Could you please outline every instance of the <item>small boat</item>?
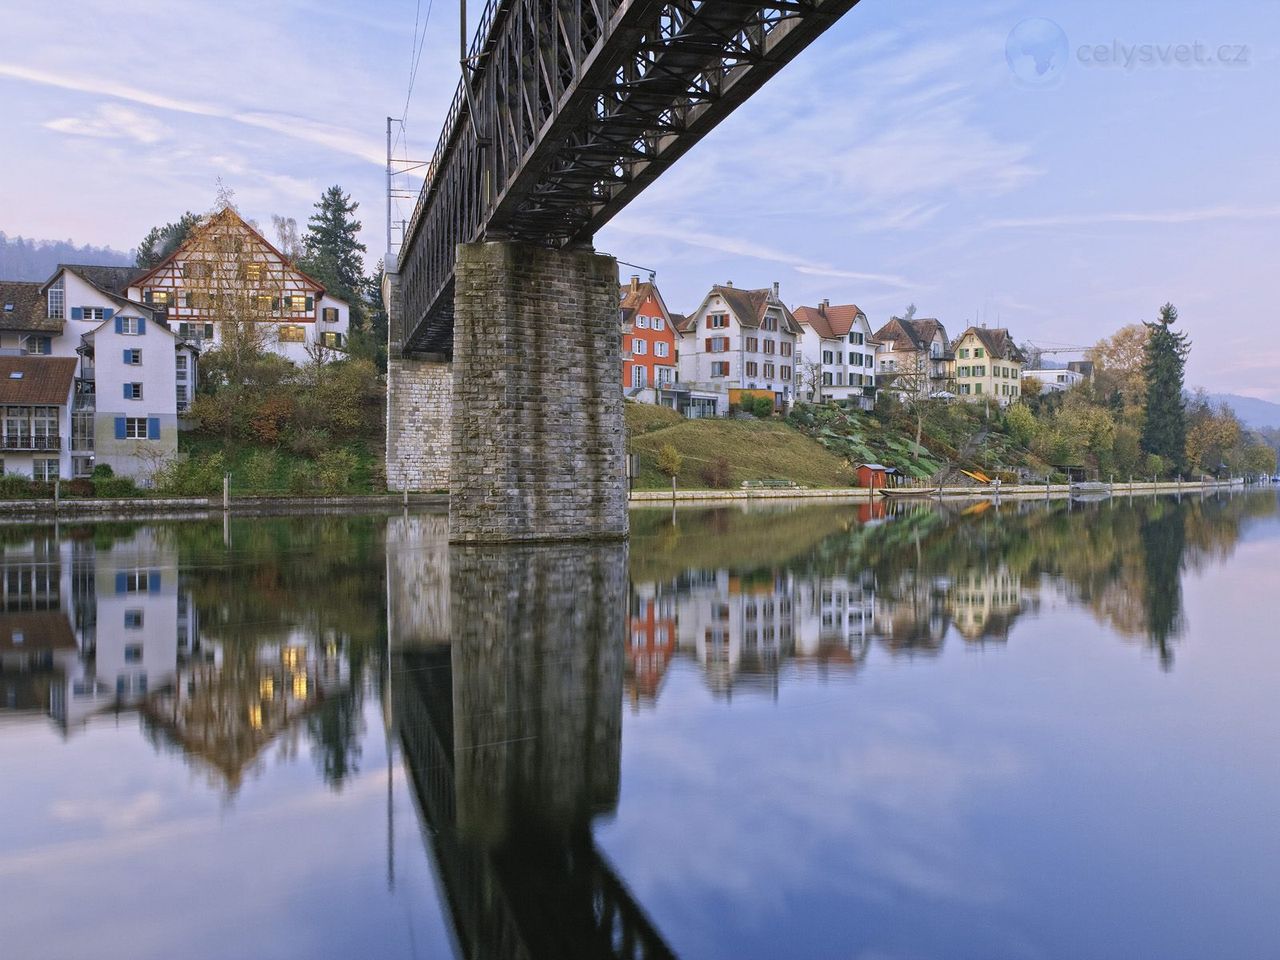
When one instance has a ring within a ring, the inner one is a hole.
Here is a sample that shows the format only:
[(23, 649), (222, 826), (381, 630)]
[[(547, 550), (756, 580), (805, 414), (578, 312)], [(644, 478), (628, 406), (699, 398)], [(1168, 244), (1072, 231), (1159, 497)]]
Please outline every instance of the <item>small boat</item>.
[(1070, 497), (1077, 502), (1097, 502), (1110, 498), (1112, 492), (1109, 484), (1100, 482), (1078, 482), (1070, 484)]
[(936, 496), (941, 488), (935, 487), (898, 487), (896, 488), (880, 488), (878, 491), (881, 496), (892, 498), (920, 498)]

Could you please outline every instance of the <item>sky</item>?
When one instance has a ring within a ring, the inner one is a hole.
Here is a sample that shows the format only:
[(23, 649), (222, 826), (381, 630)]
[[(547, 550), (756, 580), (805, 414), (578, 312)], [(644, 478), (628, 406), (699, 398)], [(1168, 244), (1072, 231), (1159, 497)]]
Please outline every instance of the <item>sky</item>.
[[(1187, 383), (1280, 402), (1280, 343), (1266, 334), (1279, 285), (1273, 262), (1280, 238), (1280, 125), (1273, 122), (1280, 85), (1280, 4), (1179, 2), (864, 0), (602, 230), (596, 248), (652, 270), (671, 310), (692, 310), (713, 282), (756, 288), (778, 281), (786, 303), (856, 302), (876, 326), (914, 302), (919, 316), (938, 316), (954, 336), (973, 322), (1009, 327), (1015, 337), (1045, 345), (1085, 345), (1173, 301), (1194, 343)], [(407, 118), (394, 154), (409, 161), (428, 158), (457, 81), (458, 6), (432, 0), (158, 2), (154, 0), (0, 0), (5, 42), (0, 45), (0, 231), (129, 249), (155, 224), (213, 205), (218, 177), (233, 190), (242, 213), (266, 225), (274, 213), (304, 221), (324, 187), (339, 183), (359, 201), (371, 266), (385, 248), (386, 116)], [(1027, 20), (1048, 20), (1066, 44), (1046, 83), (1006, 55), (1007, 40)], [(410, 93), (416, 35), (425, 37)], [(410, 216), (413, 201), (402, 201), (392, 219)]]

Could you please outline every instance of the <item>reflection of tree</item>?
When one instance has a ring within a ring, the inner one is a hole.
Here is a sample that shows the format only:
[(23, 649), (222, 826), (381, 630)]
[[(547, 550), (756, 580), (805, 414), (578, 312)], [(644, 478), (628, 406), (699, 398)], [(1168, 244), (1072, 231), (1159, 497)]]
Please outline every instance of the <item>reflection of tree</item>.
[(1147, 631), (1150, 642), (1158, 651), (1161, 664), (1166, 670), (1172, 668), (1172, 652), (1168, 643), (1180, 633), (1182, 619), (1181, 600), (1181, 570), (1186, 537), (1183, 504), (1160, 503), (1141, 524), (1142, 553), (1144, 560), (1144, 601)]

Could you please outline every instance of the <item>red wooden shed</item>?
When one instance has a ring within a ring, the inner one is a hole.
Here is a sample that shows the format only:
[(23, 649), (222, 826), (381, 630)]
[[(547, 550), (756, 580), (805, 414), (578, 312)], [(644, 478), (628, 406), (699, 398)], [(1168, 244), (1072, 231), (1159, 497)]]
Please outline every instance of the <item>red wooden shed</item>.
[(859, 487), (882, 488), (887, 486), (890, 468), (877, 463), (866, 463), (856, 466), (856, 472)]

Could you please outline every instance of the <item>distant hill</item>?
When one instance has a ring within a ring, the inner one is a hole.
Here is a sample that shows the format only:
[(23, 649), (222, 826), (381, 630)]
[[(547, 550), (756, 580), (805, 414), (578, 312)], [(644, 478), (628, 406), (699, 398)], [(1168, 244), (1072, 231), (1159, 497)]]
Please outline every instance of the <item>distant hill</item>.
[(1214, 403), (1227, 403), (1245, 425), (1254, 428), (1280, 428), (1280, 404), (1244, 396), (1231, 394), (1209, 394), (1209, 400)]
[(135, 259), (134, 252), (89, 245), (78, 246), (71, 241), (54, 241), (30, 239), (19, 236), (11, 238), (0, 231), (0, 280), (45, 281), (51, 276), (59, 263), (72, 263), (109, 266), (132, 266)]

